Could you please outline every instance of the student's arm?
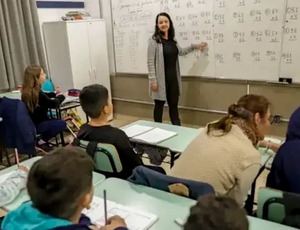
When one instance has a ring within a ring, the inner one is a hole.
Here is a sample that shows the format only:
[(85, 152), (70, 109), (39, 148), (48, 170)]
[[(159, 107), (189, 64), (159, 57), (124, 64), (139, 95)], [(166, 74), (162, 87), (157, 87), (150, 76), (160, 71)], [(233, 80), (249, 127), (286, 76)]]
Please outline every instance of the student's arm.
[(26, 184), (27, 172), (23, 170), (18, 169), (18, 170), (8, 177), (7, 180), (0, 184), (0, 207), (13, 201), (18, 195), (22, 189), (24, 189)]
[(59, 107), (61, 103), (65, 100), (65, 96), (63, 95), (58, 95), (57, 97), (53, 98), (48, 97), (45, 93), (40, 93), (40, 98), (39, 105), (42, 106), (49, 108), (55, 108)]
[(151, 38), (148, 44), (147, 62), (148, 70), (148, 74), (149, 82), (150, 84), (157, 83), (156, 70), (155, 65), (156, 47), (156, 41), (152, 39)]
[(282, 157), (283, 152), (284, 148), (283, 148), (279, 150), (279, 151), (276, 155), (273, 161), (272, 165), (271, 170), (267, 178), (266, 186), (274, 189), (283, 190), (287, 190), (288, 186), (286, 184), (287, 179), (286, 181), (284, 174), (285, 176), (284, 170), (282, 166), (283, 160), (283, 155)]
[(243, 207), (246, 200), (249, 192), (251, 188), (251, 186), (258, 174), (259, 170), (261, 166), (260, 164), (253, 164), (249, 166), (242, 172), (242, 173), (238, 179), (237, 183), (238, 183), (236, 190), (235, 199), (240, 205), (242, 207)]
[(265, 148), (267, 149), (271, 149), (272, 151), (276, 153), (277, 151), (278, 153), (278, 151), (281, 146), (282, 145), (271, 141), (267, 141), (263, 140), (265, 141), (260, 141), (259, 143), (259, 147)]
[(49, 97), (51, 98), (55, 98), (56, 97), (56, 93), (52, 92), (42, 92), (45, 94)]
[(108, 223), (107, 225), (100, 228), (100, 230), (128, 230), (128, 228), (126, 226), (125, 220), (122, 218), (118, 216), (114, 216), (108, 219)]

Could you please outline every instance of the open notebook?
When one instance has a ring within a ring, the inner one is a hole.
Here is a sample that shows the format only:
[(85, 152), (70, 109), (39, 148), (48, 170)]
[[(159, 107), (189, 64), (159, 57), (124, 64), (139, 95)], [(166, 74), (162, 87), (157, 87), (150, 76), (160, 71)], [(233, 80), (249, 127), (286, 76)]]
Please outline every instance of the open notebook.
[(4, 182), (4, 181), (8, 179), (8, 177), (12, 175), (15, 171), (13, 171), (3, 174), (0, 175), (0, 184)]
[(134, 125), (130, 125), (129, 127), (122, 129), (126, 134), (129, 138), (131, 138), (135, 136), (139, 135), (148, 131), (154, 128), (152, 127), (146, 126), (135, 124)]
[(175, 132), (162, 129), (158, 128), (154, 128), (149, 131), (139, 135), (133, 137), (134, 140), (143, 142), (152, 144), (156, 144), (166, 140), (178, 134)]
[[(107, 201), (107, 208), (108, 218), (109, 218), (115, 215), (121, 216), (126, 221), (127, 227), (131, 230), (146, 230), (150, 228), (159, 218), (155, 215), (124, 206), (111, 201)], [(83, 214), (87, 215), (91, 220), (91, 222), (99, 227), (105, 225), (104, 210), (104, 199), (94, 196), (90, 209), (84, 209)]]

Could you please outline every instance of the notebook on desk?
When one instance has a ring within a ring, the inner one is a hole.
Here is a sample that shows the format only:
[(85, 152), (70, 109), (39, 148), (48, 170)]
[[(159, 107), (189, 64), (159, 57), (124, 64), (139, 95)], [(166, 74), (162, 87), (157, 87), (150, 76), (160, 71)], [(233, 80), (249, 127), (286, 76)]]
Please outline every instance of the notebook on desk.
[(149, 131), (139, 135), (133, 137), (134, 140), (147, 143), (156, 144), (166, 140), (172, 137), (177, 135), (177, 133), (175, 132), (162, 129), (158, 128), (154, 128)]
[[(123, 218), (127, 225), (128, 229), (133, 230), (146, 230), (150, 228), (158, 219), (156, 215), (140, 211), (136, 209), (127, 207), (116, 203), (111, 201), (107, 201), (107, 206), (108, 218), (117, 215)], [(94, 196), (90, 209), (86, 209), (82, 212), (91, 219), (91, 222), (99, 227), (103, 226), (105, 224), (104, 207), (104, 199)]]
[(0, 175), (0, 184), (7, 180), (15, 171), (16, 170), (3, 174)]
[(73, 102), (79, 102), (79, 97), (77, 97), (67, 96), (63, 102), (62, 101), (62, 105)]
[(129, 138), (131, 138), (146, 132), (152, 130), (150, 129), (154, 129), (153, 127), (140, 125), (136, 124), (132, 125), (129, 125), (131, 126), (122, 129), (126, 134)]

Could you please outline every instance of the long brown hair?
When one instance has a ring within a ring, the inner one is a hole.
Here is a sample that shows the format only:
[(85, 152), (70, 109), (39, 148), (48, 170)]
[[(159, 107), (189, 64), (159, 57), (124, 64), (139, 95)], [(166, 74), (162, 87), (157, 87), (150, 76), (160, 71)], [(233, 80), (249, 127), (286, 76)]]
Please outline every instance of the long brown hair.
[(269, 100), (268, 100), (263, 96), (251, 94), (247, 95), (245, 95), (239, 99), (239, 101), (235, 104), (230, 105), (228, 109), (228, 115), (216, 122), (208, 125), (207, 133), (209, 133), (213, 130), (221, 130), (224, 132), (222, 133), (227, 133), (231, 130), (234, 118), (240, 118), (245, 120), (248, 124), (256, 129), (254, 118), (255, 114), (257, 113), (259, 114), (261, 118), (263, 118), (267, 115), (270, 104)]
[(43, 68), (40, 66), (33, 65), (32, 66), (28, 66), (25, 70), (23, 83), (22, 90), (22, 99), (25, 104), (30, 112), (33, 113), (34, 109), (36, 108), (38, 104), (40, 88), (41, 88), (39, 81), (39, 77)]

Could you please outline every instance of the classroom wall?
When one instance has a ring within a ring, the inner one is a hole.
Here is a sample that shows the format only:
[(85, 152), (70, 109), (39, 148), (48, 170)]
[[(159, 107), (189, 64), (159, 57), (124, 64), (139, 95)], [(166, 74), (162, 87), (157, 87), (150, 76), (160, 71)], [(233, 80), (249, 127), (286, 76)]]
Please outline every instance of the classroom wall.
[[(60, 21), (62, 16), (63, 16), (69, 11), (81, 11), (86, 9), (78, 8), (38, 8), (38, 13), (40, 24), (42, 25), (43, 22), (54, 21)], [(54, 0), (57, 2), (84, 2), (88, 0), (86, 0)], [(44, 0), (45, 2), (51, 0)], [(95, 1), (97, 0), (93, 0)]]
[[(180, 99), (180, 113), (183, 123), (200, 126), (206, 125), (208, 122), (221, 118), (226, 111), (229, 105), (236, 102), (241, 96), (247, 93), (247, 86), (250, 93), (265, 95), (272, 103), (272, 114), (279, 114), (288, 119), (294, 109), (300, 105), (299, 101), (300, 95), (300, 85), (280, 85), (257, 82), (251, 82), (241, 81), (237, 81), (217, 79), (207, 79), (199, 77), (183, 77), (183, 93)], [(111, 75), (112, 93), (114, 100), (114, 110), (116, 113), (146, 118), (152, 118), (153, 105), (151, 100), (148, 95), (148, 80), (146, 75), (117, 74)], [(286, 123), (276, 124), (271, 126), (270, 134), (276, 136), (285, 136), (287, 122)], [(166, 120), (169, 120), (166, 106), (164, 115)]]
[[(294, 109), (299, 106), (300, 85), (286, 86), (269, 84), (258, 82), (234, 81), (218, 79), (208, 79), (192, 76), (183, 78), (183, 93), (180, 100), (180, 112), (183, 123), (200, 126), (202, 126), (209, 122), (220, 118), (226, 111), (228, 106), (237, 101), (239, 97), (247, 93), (247, 89), (251, 93), (263, 94), (273, 102), (273, 114), (279, 114), (288, 119)], [(114, 104), (114, 112), (121, 114), (130, 115), (142, 118), (152, 118), (152, 113), (153, 105), (151, 100), (148, 95), (148, 80), (146, 75), (118, 74), (114, 74), (114, 63), (110, 62), (111, 71), (111, 76), (112, 92)], [(102, 11), (104, 19), (109, 20), (110, 16), (109, 0), (84, 0), (85, 4), (85, 10), (90, 12), (93, 18), (99, 18)], [(38, 9), (40, 22), (60, 20), (61, 15), (70, 10), (84, 10), (82, 9)], [(286, 128), (286, 123), (271, 126), (270, 134), (277, 136), (285, 136)], [(112, 31), (108, 26), (109, 40), (112, 40)], [(110, 56), (112, 56), (111, 51), (113, 50), (111, 42), (109, 45)], [(168, 120), (168, 112), (166, 107), (164, 115)], [(102, 5), (102, 10), (99, 9)]]
[[(180, 99), (180, 112), (183, 123), (199, 126), (204, 126), (209, 122), (218, 119), (223, 116), (226, 112), (229, 105), (236, 102), (240, 97), (248, 92), (252, 93), (265, 95), (273, 104), (272, 113), (282, 115), (284, 119), (288, 119), (293, 111), (300, 105), (299, 100), (300, 88), (300, 84), (292, 85), (280, 85), (261, 82), (217, 79), (210, 79), (192, 76), (183, 78), (183, 93)], [(115, 73), (114, 58), (112, 45), (113, 39), (111, 38), (108, 45), (110, 54), (111, 76), (112, 93), (114, 104), (114, 112), (121, 114), (130, 115), (143, 118), (152, 118), (153, 103), (148, 95), (148, 82), (147, 75), (121, 74)], [(271, 135), (280, 136), (285, 136), (287, 123), (284, 123), (272, 125), (270, 132)], [(110, 0), (100, 0), (103, 14), (102, 16), (109, 24), (111, 19), (110, 8)], [(165, 118), (169, 120), (168, 115), (167, 106), (164, 114)], [(108, 29), (109, 34), (113, 33), (111, 25)]]

